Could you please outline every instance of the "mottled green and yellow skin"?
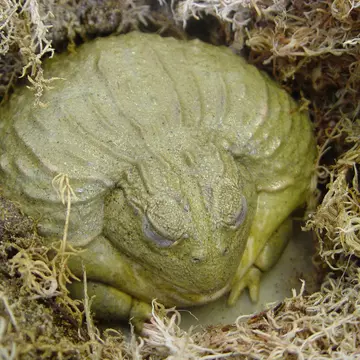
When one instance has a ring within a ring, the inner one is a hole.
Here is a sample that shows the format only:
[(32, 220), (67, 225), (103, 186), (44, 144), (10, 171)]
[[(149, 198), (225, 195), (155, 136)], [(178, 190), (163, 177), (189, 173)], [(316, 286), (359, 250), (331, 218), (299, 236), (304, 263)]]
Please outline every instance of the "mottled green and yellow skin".
[[(39, 220), (39, 233), (52, 240), (62, 238), (66, 210), (52, 187), (52, 179), (59, 173), (67, 174), (77, 198), (72, 201), (69, 236), (72, 246), (88, 249), (71, 260), (69, 264), (75, 274), (82, 276), (82, 262), (86, 268), (90, 294), (96, 294), (95, 310), (101, 317), (120, 318), (134, 317), (140, 323), (149, 311), (149, 303), (154, 297), (167, 305), (189, 306), (206, 303), (230, 291), (229, 303), (234, 303), (244, 287), (249, 286), (252, 298), (256, 300), (261, 270), (265, 271), (275, 263), (285, 245), (289, 214), (303, 203), (308, 192), (315, 152), (312, 128), (306, 113), (300, 112), (296, 103), (268, 77), (225, 48), (212, 46), (198, 41), (185, 42), (148, 34), (132, 33), (124, 36), (104, 38), (82, 45), (75, 54), (57, 56), (45, 65), (46, 76), (66, 78), (44, 94), (45, 108), (33, 108), (33, 95), (25, 88), (19, 89), (1, 112), (1, 145), (0, 182), (9, 196), (23, 204), (25, 212)], [(74, 284), (71, 289), (75, 297), (81, 289), (79, 285)]]

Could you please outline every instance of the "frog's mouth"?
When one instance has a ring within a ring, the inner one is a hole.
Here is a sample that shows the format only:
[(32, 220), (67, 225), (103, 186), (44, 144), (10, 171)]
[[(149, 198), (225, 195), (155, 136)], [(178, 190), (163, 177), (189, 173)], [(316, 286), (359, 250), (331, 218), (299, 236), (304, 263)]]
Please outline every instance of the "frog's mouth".
[(202, 305), (216, 300), (221, 297), (225, 294), (230, 291), (230, 282), (223, 287), (223, 288), (216, 290), (210, 292), (205, 294), (203, 293), (191, 293), (186, 290), (176, 286), (176, 291), (174, 291), (169, 294), (166, 294), (170, 297), (172, 304), (170, 305), (185, 306), (193, 306)]
[[(178, 284), (174, 281), (170, 281), (166, 276), (160, 276), (158, 273), (156, 277), (152, 276), (151, 279), (152, 285), (156, 290), (156, 298), (166, 306), (185, 306), (183, 307), (202, 305), (216, 300), (231, 290), (231, 277), (223, 284), (220, 287), (215, 285), (205, 287), (192, 281), (191, 284)], [(147, 300), (152, 300), (152, 297)]]
[[(196, 267), (191, 268), (187, 268), (182, 277), (174, 276), (174, 274), (157, 272), (155, 276), (151, 276), (151, 281), (156, 291), (156, 298), (168, 306), (191, 306), (200, 305), (214, 301), (230, 291), (231, 283), (234, 273), (228, 269), (225, 271), (216, 266), (209, 267), (205, 266), (200, 271), (196, 272)], [(155, 273), (149, 269), (146, 273)]]

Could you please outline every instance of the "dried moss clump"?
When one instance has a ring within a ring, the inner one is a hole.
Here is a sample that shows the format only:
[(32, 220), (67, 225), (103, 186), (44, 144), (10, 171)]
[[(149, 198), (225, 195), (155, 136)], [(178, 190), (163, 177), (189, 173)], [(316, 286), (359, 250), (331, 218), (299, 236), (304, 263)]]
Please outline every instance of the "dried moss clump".
[(114, 32), (118, 33), (136, 28), (141, 24), (146, 24), (150, 15), (150, 6), (145, 1), (125, 0), (28, 0), (24, 1), (16, 0), (0, 0), (0, 98), (6, 98), (19, 77), (26, 77), (35, 91), (35, 103), (42, 106), (40, 98), (42, 94), (55, 79), (48, 79), (44, 78), (41, 64), (45, 57), (53, 56), (55, 50), (61, 51), (67, 46), (74, 51), (76, 43), (95, 36), (108, 35)]
[(211, 14), (228, 26), (228, 44), (237, 50), (248, 54), (250, 61), (268, 70), (274, 77), (287, 86), (290, 91), (300, 91), (310, 99), (313, 105), (312, 109), (316, 122), (328, 124), (332, 120), (338, 121), (344, 113), (351, 119), (358, 117), (360, 100), (358, 89), (360, 84), (360, 62), (358, 57), (360, 41), (359, 35), (360, 27), (359, 19), (360, 13), (360, 4), (359, 0), (339, 1), (326, 0), (312, 1), (282, 0), (278, 1), (254, 0), (233, 1), (183, 0), (175, 9), (177, 19), (185, 24), (193, 17), (200, 18)]
[(39, 3), (35, 0), (30, 0), (23, 2), (11, 0), (0, 0), (0, 29), (1, 33), (0, 44), (0, 96), (8, 96), (10, 88), (20, 75), (24, 76), (28, 73), (28, 79), (34, 88), (39, 98), (44, 87), (47, 87), (49, 80), (44, 78), (41, 66), (43, 56), (46, 54), (53, 55), (54, 50), (48, 37), (49, 26), (45, 25), (45, 19), (51, 14), (40, 15)]
[(319, 178), (327, 182), (327, 191), (318, 209), (310, 218), (307, 223), (307, 228), (315, 231), (319, 245), (319, 254), (329, 267), (334, 270), (338, 270), (346, 272), (351, 263), (355, 263), (360, 257), (360, 190), (359, 186), (360, 154), (360, 119), (353, 122), (347, 118), (343, 118), (335, 127), (328, 137), (328, 141), (324, 143), (320, 154), (326, 155), (326, 151), (339, 142), (348, 150), (341, 154), (334, 165), (327, 166), (323, 165), (319, 167)]

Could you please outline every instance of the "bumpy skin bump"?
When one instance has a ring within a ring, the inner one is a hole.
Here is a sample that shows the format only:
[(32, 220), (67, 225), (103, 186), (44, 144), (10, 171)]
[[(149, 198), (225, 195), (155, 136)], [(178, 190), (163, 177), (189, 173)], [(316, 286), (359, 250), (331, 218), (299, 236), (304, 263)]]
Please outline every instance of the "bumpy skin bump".
[(46, 75), (67, 79), (56, 83), (55, 89), (46, 92), (42, 101), (48, 105), (43, 108), (33, 108), (33, 95), (25, 88), (19, 89), (1, 112), (1, 158), (0, 181), (10, 197), (21, 202), (26, 212), (39, 220), (39, 232), (51, 240), (61, 238), (66, 212), (50, 182), (59, 173), (67, 174), (77, 197), (72, 203), (69, 240), (73, 245), (88, 249), (70, 262), (73, 271), (81, 275), (83, 261), (86, 267), (89, 281), (96, 284), (88, 287), (101, 295), (102, 308), (106, 307), (106, 289), (112, 287), (117, 290), (109, 292), (109, 307), (100, 314), (113, 313), (117, 300), (122, 318), (134, 314), (141, 320), (138, 309), (142, 309), (145, 318), (148, 314), (147, 304), (154, 297), (165, 304), (187, 306), (208, 302), (231, 290), (229, 303), (234, 303), (244, 287), (249, 286), (255, 299), (261, 270), (266, 270), (275, 262), (286, 241), (277, 231), (292, 211), (303, 203), (308, 190), (315, 152), (311, 126), (306, 114), (299, 111), (296, 103), (268, 77), (225, 48), (219, 48), (196, 41), (184, 42), (155, 35), (132, 33), (124, 36), (104, 38), (81, 46), (75, 54), (57, 56), (46, 64)]

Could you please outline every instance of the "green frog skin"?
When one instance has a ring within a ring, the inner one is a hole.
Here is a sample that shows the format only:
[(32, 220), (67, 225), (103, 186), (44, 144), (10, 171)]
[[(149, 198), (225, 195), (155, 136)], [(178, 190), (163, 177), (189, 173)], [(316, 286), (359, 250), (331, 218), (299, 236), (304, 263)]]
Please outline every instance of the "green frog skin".
[[(68, 239), (72, 246), (85, 250), (68, 260), (70, 269), (81, 278), (84, 264), (87, 274), (89, 296), (96, 295), (93, 308), (97, 316), (114, 320), (131, 318), (138, 328), (151, 312), (150, 302), (154, 298), (168, 306), (191, 306), (207, 303), (229, 292), (229, 304), (234, 304), (245, 287), (249, 288), (251, 298), (256, 301), (259, 291), (261, 272), (268, 270), (277, 261), (287, 241), (290, 225), (289, 214), (306, 201), (315, 157), (315, 144), (309, 119), (292, 98), (267, 76), (224, 47), (217, 47), (197, 41), (185, 41), (134, 32), (126, 35), (98, 39), (80, 46), (75, 53), (58, 55), (45, 63), (45, 76), (64, 78), (55, 83), (54, 89), (46, 91), (42, 99), (46, 106), (34, 107), (33, 93), (25, 87), (18, 89), (1, 111), (0, 183), (6, 195), (22, 204), (24, 212), (38, 220), (38, 232), (50, 241), (58, 241), (63, 235), (66, 209), (51, 184), (57, 174), (66, 174), (76, 197), (72, 199)], [(76, 282), (69, 287), (74, 297), (83, 297), (83, 284)]]

